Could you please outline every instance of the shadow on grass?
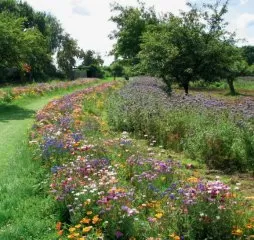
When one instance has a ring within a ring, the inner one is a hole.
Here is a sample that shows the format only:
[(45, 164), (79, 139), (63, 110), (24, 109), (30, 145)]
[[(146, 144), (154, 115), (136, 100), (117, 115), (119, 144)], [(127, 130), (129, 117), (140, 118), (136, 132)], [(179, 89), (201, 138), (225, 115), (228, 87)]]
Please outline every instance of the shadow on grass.
[(4, 104), (0, 104), (0, 122), (5, 122), (11, 120), (22, 120), (30, 118), (35, 114), (35, 111), (27, 109), (14, 105)]

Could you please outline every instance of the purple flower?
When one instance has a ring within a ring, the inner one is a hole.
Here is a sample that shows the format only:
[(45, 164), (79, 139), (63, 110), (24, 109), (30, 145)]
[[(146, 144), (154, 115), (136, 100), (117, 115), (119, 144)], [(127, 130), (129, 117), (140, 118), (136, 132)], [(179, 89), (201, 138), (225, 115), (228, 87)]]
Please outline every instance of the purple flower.
[(122, 232), (118, 231), (115, 233), (115, 235), (117, 239), (122, 237), (124, 234)]

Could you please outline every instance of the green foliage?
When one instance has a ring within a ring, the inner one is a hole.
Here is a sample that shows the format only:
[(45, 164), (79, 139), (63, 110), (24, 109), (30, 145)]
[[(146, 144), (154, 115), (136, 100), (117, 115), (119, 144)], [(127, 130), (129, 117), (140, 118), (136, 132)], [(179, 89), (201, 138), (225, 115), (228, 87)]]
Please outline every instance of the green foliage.
[(21, 80), (25, 77), (24, 65), (27, 64), (31, 67), (31, 70), (34, 75), (37, 75), (38, 73), (42, 74), (47, 71), (46, 68), (51, 62), (51, 57), (48, 53), (47, 48), (47, 42), (41, 33), (37, 28), (32, 28), (24, 30), (25, 18), (16, 18), (11, 15), (7, 13), (0, 13), (0, 66), (0, 70), (4, 75), (8, 69), (17, 69), (17, 71), (21, 73)]
[(247, 61), (248, 65), (253, 65), (254, 63), (254, 46), (248, 45), (249, 46), (244, 46), (241, 48), (243, 52), (244, 59)]
[(128, 60), (130, 64), (134, 64), (138, 62), (137, 55), (140, 51), (141, 37), (146, 30), (149, 25), (154, 25), (158, 23), (158, 19), (155, 10), (152, 8), (146, 9), (145, 4), (139, 1), (139, 7), (124, 7), (117, 3), (113, 4), (111, 11), (113, 12), (117, 12), (117, 15), (111, 17), (111, 21), (117, 25), (117, 30), (112, 32), (110, 36), (111, 39), (116, 39), (117, 41), (112, 51), (116, 58), (120, 57), (124, 59), (124, 60)]
[(143, 74), (162, 77), (169, 87), (172, 81), (176, 81), (179, 85), (184, 87), (186, 94), (188, 94), (189, 83), (200, 79), (209, 83), (223, 79), (227, 79), (232, 94), (235, 94), (233, 82), (236, 77), (244, 73), (246, 69), (246, 64), (242, 58), (240, 49), (235, 46), (236, 41), (234, 34), (228, 33), (225, 28), (226, 24), (224, 20), (224, 16), (227, 12), (228, 1), (222, 2), (216, 0), (214, 5), (210, 4), (204, 4), (202, 8), (199, 8), (195, 5), (188, 3), (189, 11), (183, 12), (178, 17), (170, 14), (159, 23), (155, 25), (147, 27), (142, 36), (142, 40), (138, 54), (140, 61), (139, 68)]
[(121, 62), (119, 61), (114, 61), (110, 66), (110, 70), (115, 80), (116, 77), (122, 77), (124, 74), (124, 68)]
[(85, 53), (82, 49), (79, 54), (79, 58), (82, 60), (82, 64), (77, 68), (84, 69), (87, 71), (87, 75), (88, 77), (103, 78), (104, 74), (104, 72), (102, 66), (104, 62), (99, 54), (96, 54), (95, 51), (89, 50), (88, 49)]
[(57, 62), (60, 69), (65, 73), (68, 78), (73, 79), (73, 67), (75, 66), (76, 62), (76, 57), (78, 57), (80, 53), (80, 51), (76, 40), (72, 39), (69, 34), (67, 34), (63, 37), (62, 44), (62, 48), (58, 51), (57, 56)]

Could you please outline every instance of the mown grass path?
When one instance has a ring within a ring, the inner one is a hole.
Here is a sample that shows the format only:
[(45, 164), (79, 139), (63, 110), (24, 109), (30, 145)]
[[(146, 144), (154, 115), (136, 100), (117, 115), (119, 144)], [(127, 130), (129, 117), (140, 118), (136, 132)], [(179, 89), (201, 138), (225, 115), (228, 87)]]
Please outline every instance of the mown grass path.
[(32, 155), (27, 144), (28, 138), (28, 131), (31, 127), (34, 120), (34, 115), (36, 111), (40, 109), (52, 99), (68, 94), (71, 90), (31, 99), (24, 99), (18, 102), (17, 101), (10, 104), (4, 104), (0, 105), (0, 240), (31, 239), (56, 239), (54, 226), (56, 217), (54, 209), (54, 201), (45, 194), (40, 188), (40, 182), (44, 173), (40, 163), (32, 160)]

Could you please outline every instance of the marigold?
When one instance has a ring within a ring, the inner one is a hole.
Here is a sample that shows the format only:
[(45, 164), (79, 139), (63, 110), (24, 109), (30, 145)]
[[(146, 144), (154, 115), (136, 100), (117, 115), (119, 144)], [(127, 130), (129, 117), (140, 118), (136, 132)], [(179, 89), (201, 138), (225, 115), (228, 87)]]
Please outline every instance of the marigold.
[(96, 224), (99, 220), (100, 222), (100, 217), (99, 219), (98, 215), (97, 215), (93, 217), (92, 222), (94, 224)]
[(92, 219), (86, 218), (84, 218), (79, 222), (85, 224), (89, 224), (91, 220)]

